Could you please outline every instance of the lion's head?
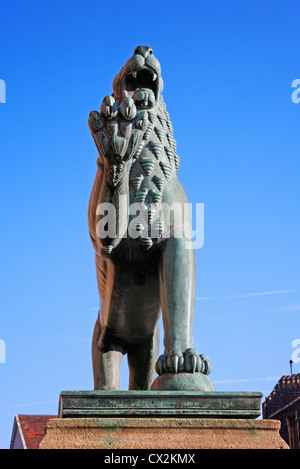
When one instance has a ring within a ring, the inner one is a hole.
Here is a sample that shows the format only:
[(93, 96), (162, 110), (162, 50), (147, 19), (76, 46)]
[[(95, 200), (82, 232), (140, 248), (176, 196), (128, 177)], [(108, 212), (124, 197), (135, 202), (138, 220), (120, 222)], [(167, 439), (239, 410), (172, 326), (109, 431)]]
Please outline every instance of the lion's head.
[(126, 63), (114, 79), (113, 84), (114, 98), (119, 104), (126, 97), (133, 97), (134, 94), (140, 91), (142, 92), (152, 91), (151, 95), (158, 105), (163, 87), (163, 82), (161, 76), (161, 69), (159, 61), (155, 57), (151, 48), (147, 46), (138, 46), (135, 50), (133, 55)]

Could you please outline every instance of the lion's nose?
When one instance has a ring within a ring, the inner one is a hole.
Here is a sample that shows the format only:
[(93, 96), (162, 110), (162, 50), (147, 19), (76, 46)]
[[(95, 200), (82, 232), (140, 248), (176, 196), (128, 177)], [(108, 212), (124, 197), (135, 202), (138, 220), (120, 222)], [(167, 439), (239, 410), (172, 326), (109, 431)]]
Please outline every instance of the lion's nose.
[(134, 54), (136, 55), (138, 54), (142, 56), (146, 59), (149, 55), (153, 54), (153, 50), (150, 47), (146, 46), (139, 46), (135, 49)]

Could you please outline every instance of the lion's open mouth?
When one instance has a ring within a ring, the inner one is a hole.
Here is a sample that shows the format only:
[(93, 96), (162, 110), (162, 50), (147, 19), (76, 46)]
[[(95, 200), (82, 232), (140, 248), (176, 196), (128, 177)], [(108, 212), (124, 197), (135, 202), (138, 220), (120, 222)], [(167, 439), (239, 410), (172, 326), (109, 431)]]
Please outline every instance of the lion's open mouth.
[(158, 95), (158, 78), (157, 74), (148, 68), (143, 68), (132, 72), (126, 75), (124, 82), (123, 89), (127, 94), (128, 96), (132, 96), (137, 89), (151, 89), (154, 93), (157, 101)]

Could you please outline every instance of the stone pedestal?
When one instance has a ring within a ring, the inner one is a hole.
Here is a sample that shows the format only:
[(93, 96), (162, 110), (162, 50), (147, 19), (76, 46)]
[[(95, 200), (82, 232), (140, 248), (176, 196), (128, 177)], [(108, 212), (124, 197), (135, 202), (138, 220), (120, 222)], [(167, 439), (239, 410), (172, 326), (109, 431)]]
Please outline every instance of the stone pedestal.
[(129, 449), (172, 449), (177, 450), (190, 449), (278, 449), (289, 448), (279, 435), (280, 422), (271, 420), (196, 418), (181, 418), (177, 419), (171, 418), (67, 418), (49, 420), (46, 426), (46, 434), (40, 445), (40, 449)]
[(46, 433), (40, 445), (40, 449), (168, 449), (272, 449), (288, 448), (279, 435), (280, 422), (271, 420), (255, 420), (260, 414), (261, 393), (181, 391), (66, 391), (61, 393), (60, 398), (58, 419), (49, 420), (46, 425)]

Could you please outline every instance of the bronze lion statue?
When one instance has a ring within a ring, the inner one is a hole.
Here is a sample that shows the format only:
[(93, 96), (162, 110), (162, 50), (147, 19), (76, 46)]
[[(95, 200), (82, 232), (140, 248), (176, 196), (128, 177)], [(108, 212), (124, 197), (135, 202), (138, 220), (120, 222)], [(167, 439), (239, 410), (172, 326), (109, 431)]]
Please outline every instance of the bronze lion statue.
[[(98, 151), (97, 172), (89, 203), (88, 217), (89, 231), (96, 254), (96, 269), (101, 305), (93, 336), (92, 354), (95, 389), (108, 390), (119, 389), (119, 373), (123, 355), (127, 353), (129, 370), (129, 389), (148, 390), (157, 375), (187, 373), (210, 373), (210, 364), (206, 356), (198, 354), (193, 345), (193, 320), (195, 296), (195, 255), (191, 243), (191, 225), (186, 194), (177, 177), (179, 165), (172, 125), (162, 96), (163, 84), (160, 65), (151, 48), (140, 45), (113, 80), (113, 93), (104, 98), (99, 112), (91, 112), (88, 123)], [(158, 320), (162, 312), (164, 336), (164, 354), (159, 357), (159, 335)], [(167, 214), (165, 208), (174, 205), (176, 212)]]

